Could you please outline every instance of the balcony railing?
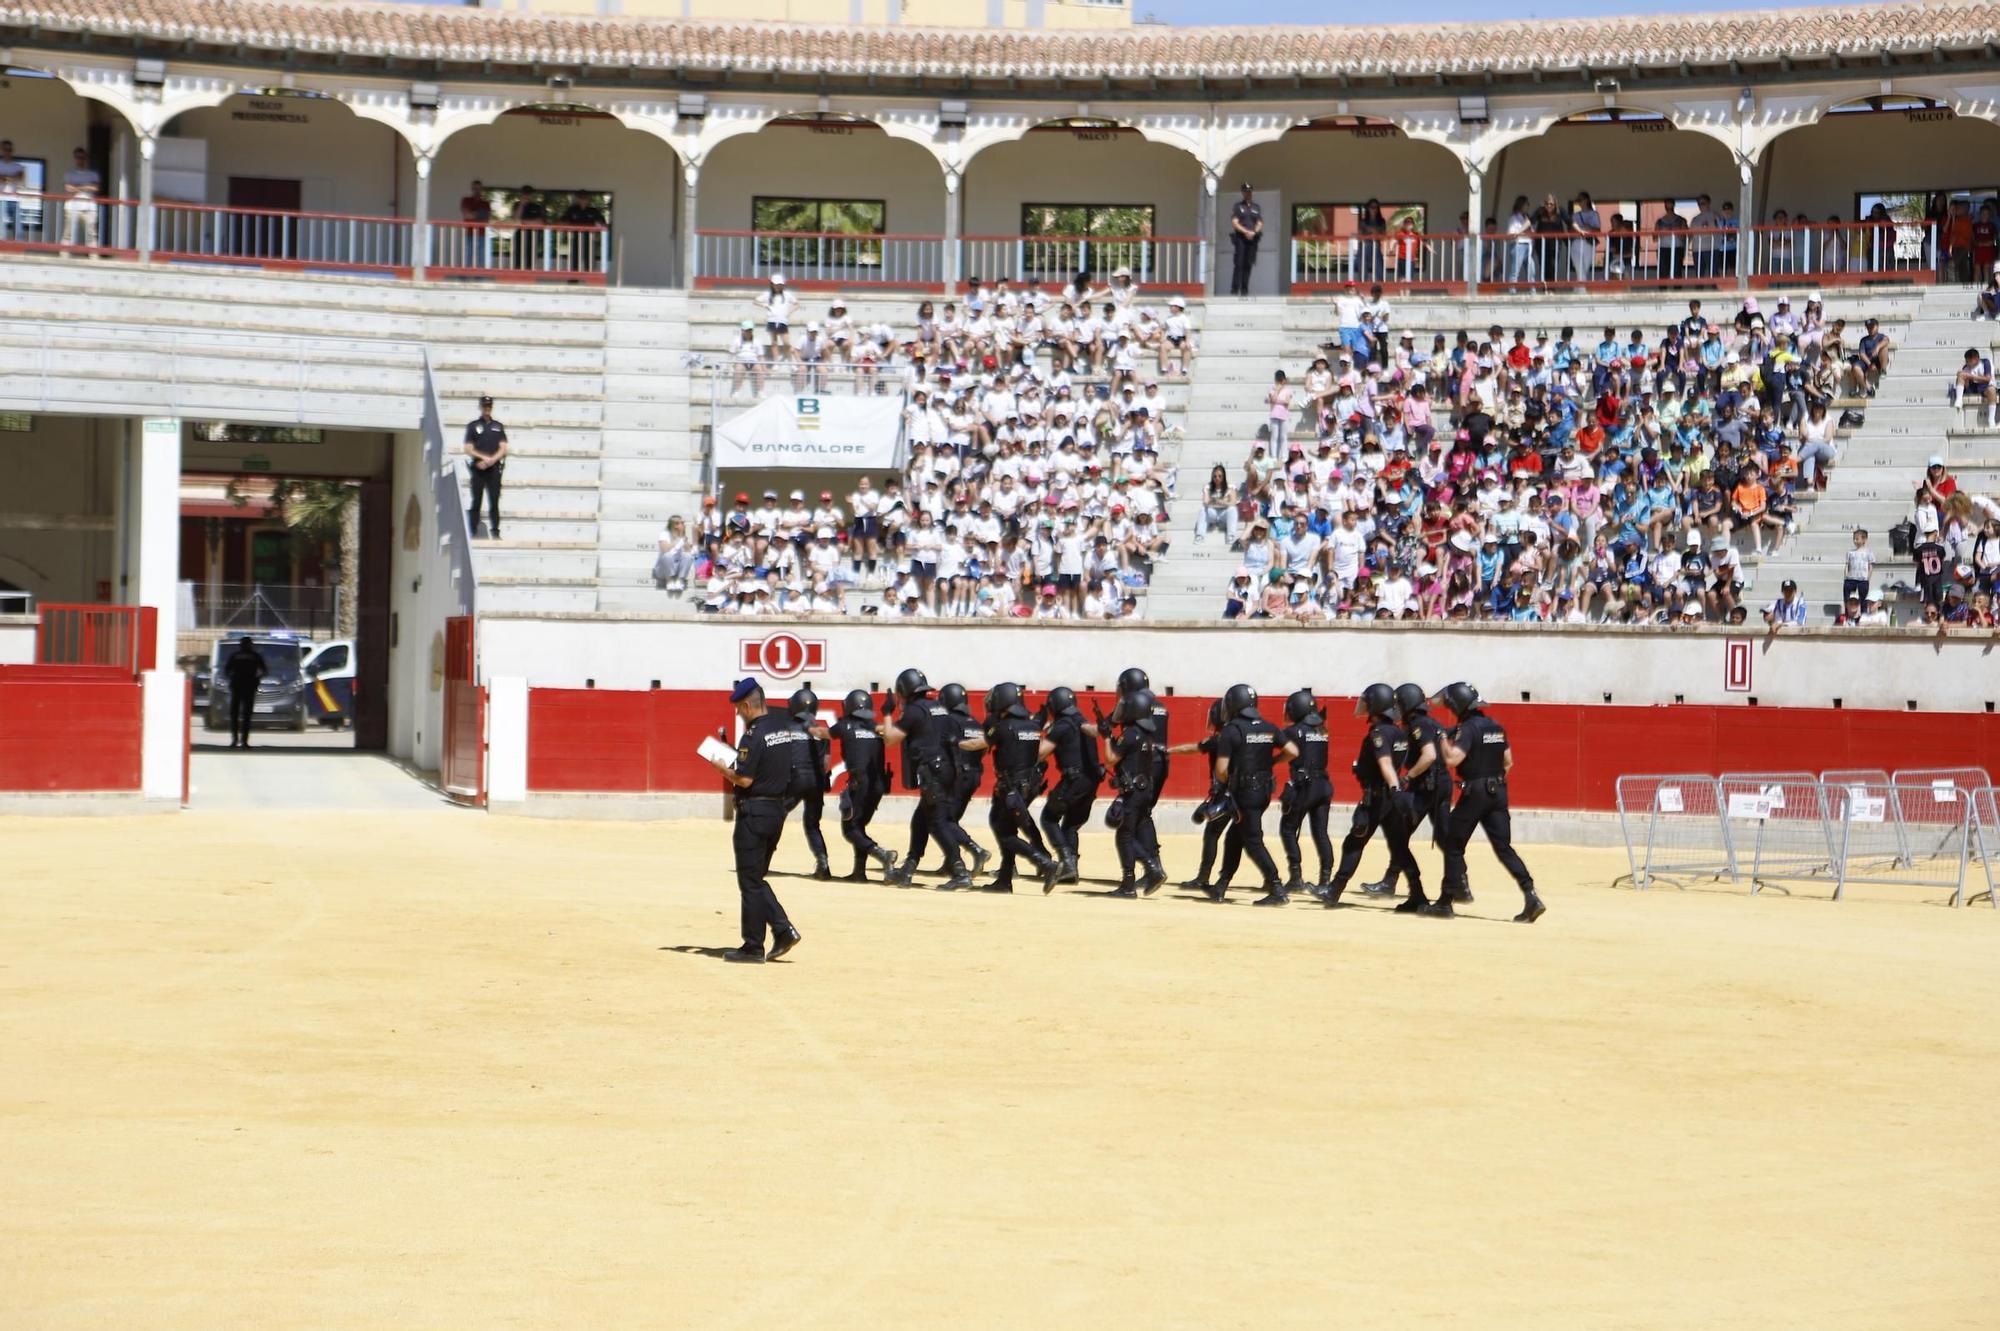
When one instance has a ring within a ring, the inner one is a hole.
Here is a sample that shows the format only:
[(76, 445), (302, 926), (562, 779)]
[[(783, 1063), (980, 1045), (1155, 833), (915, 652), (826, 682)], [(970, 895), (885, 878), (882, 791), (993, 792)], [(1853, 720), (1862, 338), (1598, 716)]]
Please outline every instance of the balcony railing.
[(112, 198), (75, 198), (65, 195), (28, 192), (0, 192), (0, 250), (13, 249), (81, 256), (130, 257), (137, 249), (139, 208), (138, 201)]
[(428, 267), (431, 275), (515, 281), (565, 281), (601, 284), (609, 282), (612, 260), (612, 240), (608, 227), (565, 224), (434, 221), (430, 223), (431, 244)]
[(1001, 279), (1033, 286), (1054, 286), (1069, 282), (1079, 272), (1089, 271), (1096, 282), (1103, 283), (1122, 268), (1141, 286), (1198, 293), (1202, 287), (1202, 241), (1193, 237), (1129, 236), (970, 236), (963, 239), (960, 273), (989, 283)]
[[(1935, 280), (1941, 273), (1936, 223), (1927, 221), (1887, 222), (1763, 224), (1752, 228), (1752, 280), (1765, 284), (1796, 278), (1829, 285), (1898, 278), (1915, 281)], [(1983, 280), (1984, 274), (1972, 273), (1967, 280)]]
[(160, 261), (216, 263), (278, 269), (360, 272), (397, 276), (409, 274), (413, 224), (412, 219), (345, 215), (163, 202), (157, 204), (153, 256)]
[(784, 274), (790, 283), (806, 287), (890, 287), (937, 289), (945, 284), (945, 245), (942, 237), (918, 235), (753, 231), (698, 231), (695, 264), (697, 286), (762, 286), (774, 272)]
[[(1398, 233), (1383, 237), (1295, 235), (1290, 242), (1289, 285), (1295, 290), (1341, 285), (1348, 281), (1364, 284), (1380, 283), (1387, 288), (1429, 288), (1462, 290), (1468, 279), (1469, 252), (1464, 233)], [(1218, 270), (1232, 261), (1227, 253), (1217, 253)]]
[(1583, 235), (1560, 233), (1487, 234), (1482, 239), (1482, 284), (1486, 290), (1517, 290), (1544, 287), (1626, 289), (1642, 287), (1713, 288), (1735, 285), (1738, 271), (1738, 233), (1733, 229), (1686, 229), (1664, 228)]

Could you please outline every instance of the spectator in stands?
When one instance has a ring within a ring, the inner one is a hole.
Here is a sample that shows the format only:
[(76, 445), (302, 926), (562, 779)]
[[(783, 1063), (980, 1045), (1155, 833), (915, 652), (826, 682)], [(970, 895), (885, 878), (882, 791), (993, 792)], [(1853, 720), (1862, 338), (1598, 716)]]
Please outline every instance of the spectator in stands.
[(0, 140), (0, 237), (10, 241), (18, 238), (20, 205), (19, 196), (25, 189), (26, 165), (15, 158), (12, 140)]
[(95, 252), (100, 242), (99, 198), (103, 178), (91, 167), (87, 151), (80, 147), (73, 150), (71, 167), (63, 178), (64, 192), (62, 242), (66, 249), (74, 244)]
[(795, 359), (789, 329), (796, 316), (798, 301), (789, 289), (784, 274), (775, 272), (769, 275), (767, 289), (755, 298), (767, 333), (765, 356), (770, 362), (779, 363)]
[[(657, 588), (672, 592), (685, 590), (699, 552), (697, 544), (688, 534), (685, 518), (676, 515), (670, 517), (658, 540), (658, 551), (652, 575)], [(713, 505), (712, 495), (706, 502)]]
[(523, 185), (517, 195), (514, 210), (515, 227), (513, 232), (512, 257), (514, 266), (520, 270), (546, 267), (550, 256), (548, 234), (544, 229), (550, 220), (546, 203), (533, 185)]
[(1951, 400), (1956, 404), (1965, 405), (1977, 400), (1985, 408), (1984, 423), (1988, 429), (1996, 426), (1996, 408), (2000, 408), (2000, 396), (1996, 390), (1991, 358), (1977, 348), (1967, 348), (1964, 361), (1955, 376), (1955, 382), (1950, 391)]
[(492, 205), (482, 181), (476, 179), (471, 182), (467, 193), (459, 202), (461, 220), (470, 225), (464, 230), (466, 248), (461, 260), (464, 265), (483, 268), (491, 266), (492, 257), (489, 225), (492, 215)]

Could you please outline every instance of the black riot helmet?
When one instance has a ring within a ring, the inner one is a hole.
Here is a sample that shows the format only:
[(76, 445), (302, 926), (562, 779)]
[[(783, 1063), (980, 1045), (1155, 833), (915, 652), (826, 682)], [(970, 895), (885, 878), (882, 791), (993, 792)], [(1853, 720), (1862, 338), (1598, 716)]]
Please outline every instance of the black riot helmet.
[(1476, 688), (1466, 682), (1458, 681), (1445, 686), (1434, 696), (1435, 700), (1440, 701), (1456, 716), (1461, 719), (1480, 709), (1482, 700)]
[(1045, 718), (1054, 719), (1075, 712), (1077, 707), (1074, 691), (1065, 686), (1058, 686), (1050, 691), (1046, 697), (1042, 709)]
[(809, 687), (794, 692), (788, 701), (787, 708), (789, 714), (795, 719), (803, 721), (811, 720), (817, 711), (819, 704), (819, 700)]
[(1420, 686), (1414, 683), (1407, 682), (1395, 688), (1394, 697), (1396, 706), (1405, 720), (1424, 711), (1428, 696)]
[(1247, 713), (1254, 715), (1258, 699), (1256, 691), (1250, 685), (1239, 683), (1229, 687), (1223, 696), (1222, 702), (1225, 719), (1232, 720)]
[(1363, 690), (1357, 703), (1355, 715), (1394, 722), (1400, 719), (1396, 698), (1396, 691), (1387, 683), (1373, 683)]
[(987, 696), (987, 714), (989, 718), (996, 719), (1001, 717), (1026, 718), (1029, 714), (1024, 702), (1022, 685), (1011, 682), (1003, 682), (994, 686)]
[(1117, 692), (1121, 695), (1127, 695), (1136, 691), (1150, 688), (1149, 676), (1144, 669), (1137, 667), (1128, 667), (1119, 674), (1117, 682)]
[(1297, 723), (1317, 724), (1320, 719), (1316, 700), (1310, 689), (1302, 689), (1295, 692), (1288, 697), (1285, 708), (1285, 713), (1288, 720)]
[(1123, 724), (1135, 725), (1150, 734), (1157, 730), (1157, 720), (1154, 715), (1155, 696), (1149, 689), (1141, 687), (1119, 700), (1114, 719)]
[(864, 690), (856, 689), (847, 693), (843, 701), (843, 712), (845, 716), (859, 720), (876, 720), (871, 694)]
[(963, 715), (969, 716), (968, 696), (964, 687), (957, 683), (946, 683), (938, 692), (938, 701), (950, 711)]
[(900, 700), (907, 702), (930, 692), (931, 688), (923, 672), (915, 668), (906, 668), (895, 678), (894, 691)]
[(1208, 712), (1208, 723), (1211, 728), (1219, 730), (1227, 722), (1223, 700), (1217, 699), (1211, 705)]

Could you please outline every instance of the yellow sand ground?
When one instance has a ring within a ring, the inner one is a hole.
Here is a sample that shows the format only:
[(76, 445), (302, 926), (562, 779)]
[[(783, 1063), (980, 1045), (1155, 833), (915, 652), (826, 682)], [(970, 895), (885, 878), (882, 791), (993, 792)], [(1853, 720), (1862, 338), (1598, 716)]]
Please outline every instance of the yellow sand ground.
[[(2000, 916), (1879, 892), (1849, 902), (1611, 889), (1620, 854), (1527, 847), (1553, 910), (1534, 928), (1506, 924), (1519, 899), (1475, 847), (1476, 917), (1445, 923), (1358, 909), (1219, 907), (1169, 892), (1151, 900), (953, 894), (778, 879), (806, 941), (788, 963), (739, 968), (681, 949), (732, 944), (737, 905), (721, 824), (548, 823), (436, 810), (353, 822), (328, 815), (7, 822), (0, 934), (0, 1327), (13, 1328), (991, 1327), (1990, 1328), (2000, 1321)], [(780, 862), (792, 874), (808, 863), (793, 828)], [(1178, 837), (1168, 867), (1186, 876), (1195, 842)]]

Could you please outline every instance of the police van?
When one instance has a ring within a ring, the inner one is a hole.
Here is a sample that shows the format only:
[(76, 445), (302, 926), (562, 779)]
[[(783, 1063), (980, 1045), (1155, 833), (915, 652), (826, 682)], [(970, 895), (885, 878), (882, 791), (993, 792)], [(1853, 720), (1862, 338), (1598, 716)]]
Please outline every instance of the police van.
[(315, 645), (308, 636), (281, 629), (228, 634), (214, 644), (207, 672), (208, 682), (204, 723), (208, 729), (227, 729), (232, 695), (224, 664), (246, 636), (267, 664), (267, 674), (260, 683), (253, 716), (253, 727), (274, 727), (305, 731), (311, 722), (338, 729), (351, 719), (355, 656), (353, 639), (337, 639)]

